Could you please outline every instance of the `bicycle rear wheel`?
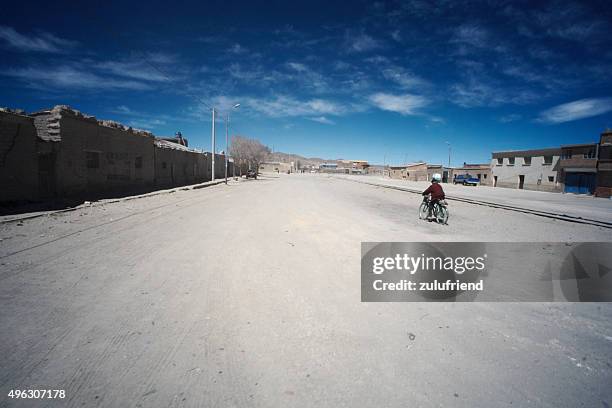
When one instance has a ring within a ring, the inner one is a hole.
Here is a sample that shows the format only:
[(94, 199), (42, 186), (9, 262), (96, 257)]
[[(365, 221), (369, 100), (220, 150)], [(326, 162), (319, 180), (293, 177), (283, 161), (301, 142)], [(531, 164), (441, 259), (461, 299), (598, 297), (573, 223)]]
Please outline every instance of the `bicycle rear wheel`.
[(443, 224), (447, 224), (449, 216), (449, 213), (447, 208), (441, 205), (437, 205), (437, 219), (438, 223)]

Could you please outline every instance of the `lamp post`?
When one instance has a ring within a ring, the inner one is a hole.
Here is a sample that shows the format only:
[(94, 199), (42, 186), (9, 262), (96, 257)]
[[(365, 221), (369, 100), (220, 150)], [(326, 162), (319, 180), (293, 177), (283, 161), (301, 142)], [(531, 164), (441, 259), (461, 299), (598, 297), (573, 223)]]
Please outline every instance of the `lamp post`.
[[(230, 119), (230, 114), (231, 110), (227, 110), (229, 111), (226, 114), (226, 137), (225, 158), (225, 183), (227, 186), (228, 180), (228, 152), (229, 154), (228, 145), (229, 123)], [(232, 108), (233, 109), (237, 109), (240, 107), (240, 103), (236, 103)]]
[(211, 164), (212, 170), (211, 181), (215, 181), (215, 139), (216, 135), (215, 126), (215, 118), (216, 112), (214, 106), (212, 109), (212, 119), (211, 142), (212, 148), (211, 146), (212, 158), (212, 166)]

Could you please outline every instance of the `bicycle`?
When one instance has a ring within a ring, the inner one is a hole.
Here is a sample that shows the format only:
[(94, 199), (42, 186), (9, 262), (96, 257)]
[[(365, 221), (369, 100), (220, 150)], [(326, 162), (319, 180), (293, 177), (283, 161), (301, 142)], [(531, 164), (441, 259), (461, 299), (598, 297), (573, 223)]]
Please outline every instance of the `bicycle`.
[[(446, 225), (448, 223), (449, 215), (448, 205), (445, 200), (441, 200), (433, 205), (432, 215), (437, 223)], [(426, 219), (429, 211), (429, 206), (430, 200), (428, 196), (425, 196), (419, 208), (419, 219)]]

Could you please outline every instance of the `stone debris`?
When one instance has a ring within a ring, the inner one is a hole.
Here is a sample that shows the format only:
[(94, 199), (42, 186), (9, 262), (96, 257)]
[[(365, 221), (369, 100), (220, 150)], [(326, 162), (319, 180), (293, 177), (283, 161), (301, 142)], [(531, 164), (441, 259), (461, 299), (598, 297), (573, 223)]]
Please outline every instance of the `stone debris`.
[(34, 124), (39, 138), (46, 141), (61, 141), (60, 130), (60, 120), (65, 116), (69, 116), (110, 128), (116, 129), (138, 135), (149, 137), (155, 137), (150, 131), (133, 128), (111, 120), (98, 120), (95, 116), (87, 115), (66, 105), (57, 105), (52, 108), (53, 109), (35, 112), (30, 115), (34, 117)]

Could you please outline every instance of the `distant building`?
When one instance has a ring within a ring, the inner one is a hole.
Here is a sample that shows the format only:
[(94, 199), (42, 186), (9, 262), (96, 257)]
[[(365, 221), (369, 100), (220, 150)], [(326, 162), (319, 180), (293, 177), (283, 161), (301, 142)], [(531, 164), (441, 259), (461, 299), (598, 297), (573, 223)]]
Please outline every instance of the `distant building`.
[(480, 185), (492, 185), (491, 169), (491, 165), (487, 163), (483, 164), (469, 164), (464, 162), (463, 166), (457, 168), (453, 168), (451, 174), (451, 178), (453, 181), (455, 177), (459, 175), (463, 175), (467, 176), (474, 177), (480, 180)]
[(546, 148), (542, 149), (533, 149), (529, 150), (494, 152), (492, 154), (491, 169), (493, 180), (492, 186), (499, 187), (547, 191), (562, 191), (562, 188), (557, 177), (557, 171), (559, 167), (559, 161), (561, 154), (561, 148)]
[(266, 172), (271, 173), (285, 173), (294, 171), (292, 163), (278, 162), (264, 162), (259, 164), (259, 172), (266, 173)]
[(563, 186), (563, 192), (583, 194), (594, 194), (597, 186), (597, 169), (598, 143), (589, 143), (585, 144), (565, 145), (561, 146), (561, 155), (557, 172), (559, 184)]
[(612, 130), (606, 129), (600, 136), (600, 140), (598, 150), (597, 177), (597, 185), (595, 195), (599, 197), (612, 197)]
[(442, 182), (449, 182), (450, 168), (437, 164), (430, 164), (422, 162), (413, 164), (405, 165), (403, 170), (398, 171), (402, 178), (411, 181), (431, 181), (433, 177), (433, 174), (438, 173), (442, 176)]
[(320, 173), (341, 173), (343, 174), (348, 173), (348, 169), (343, 168), (338, 166), (338, 163), (323, 163), (319, 165), (319, 169), (318, 169)]
[(407, 165), (400, 165), (398, 166), (389, 166), (388, 169), (388, 176), (393, 179), (407, 179)]
[(337, 164), (339, 168), (349, 169), (348, 173), (365, 173), (370, 166), (368, 161), (362, 160), (338, 160)]

